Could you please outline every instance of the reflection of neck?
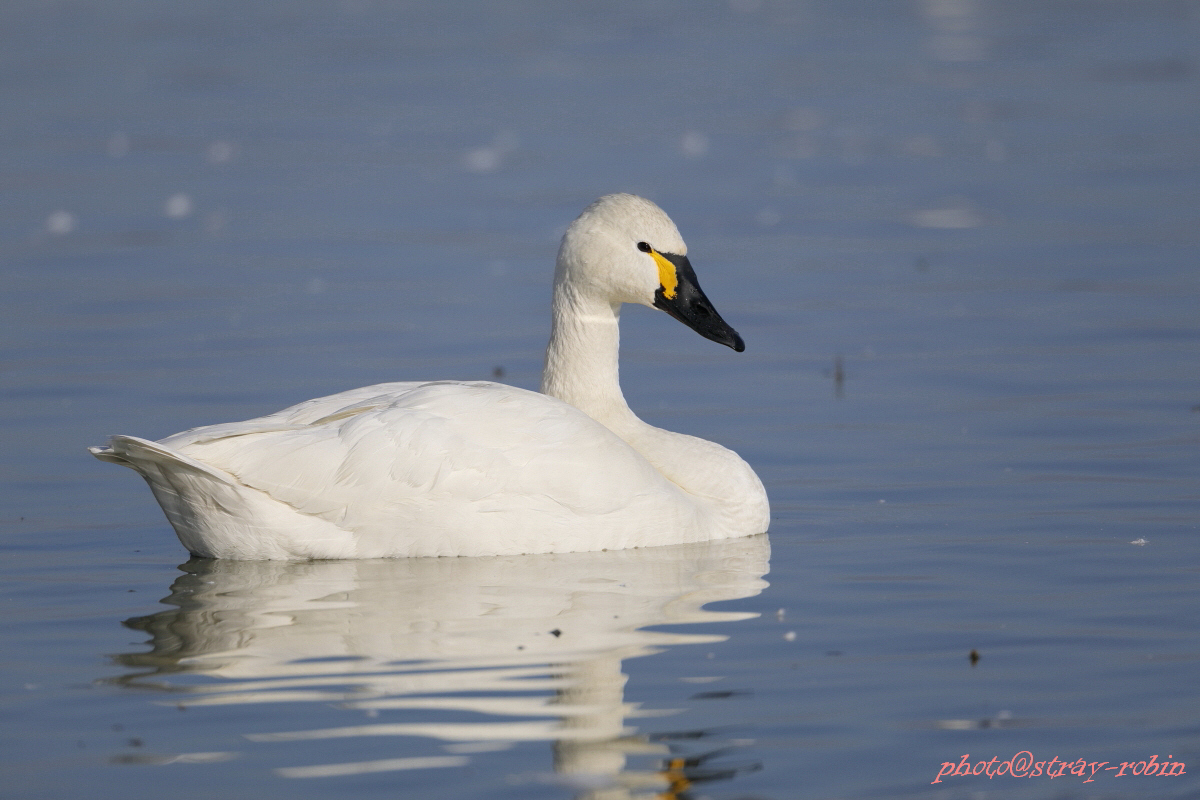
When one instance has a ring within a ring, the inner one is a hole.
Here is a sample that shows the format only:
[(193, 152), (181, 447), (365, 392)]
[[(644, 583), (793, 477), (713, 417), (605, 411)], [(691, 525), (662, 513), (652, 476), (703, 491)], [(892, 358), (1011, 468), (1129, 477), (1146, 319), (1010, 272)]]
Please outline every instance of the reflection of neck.
[(571, 404), (611, 429), (623, 427), (633, 415), (626, 404), (619, 385), (619, 303), (593, 300), (562, 284), (555, 287), (551, 337), (547, 348), (541, 387), (543, 393)]
[[(627, 743), (621, 739), (632, 731), (625, 726), (625, 717), (634, 709), (624, 702), (624, 688), (628, 677), (621, 672), (621, 655), (610, 654), (605, 656), (573, 663), (567, 676), (570, 685), (557, 692), (552, 705), (561, 708), (564, 715), (562, 725), (563, 735), (554, 743), (554, 770), (558, 774), (616, 777), (625, 770)], [(579, 800), (613, 800), (630, 797), (627, 790), (607, 788), (580, 795)]]

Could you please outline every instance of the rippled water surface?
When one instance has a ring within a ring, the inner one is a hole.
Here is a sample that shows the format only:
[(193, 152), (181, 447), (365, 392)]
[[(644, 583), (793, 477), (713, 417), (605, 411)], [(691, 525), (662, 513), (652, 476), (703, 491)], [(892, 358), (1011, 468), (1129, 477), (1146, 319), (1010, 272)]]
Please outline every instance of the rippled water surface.
[[(314, 2), (170, 4), (16, 1), (0, 7), (0, 332), (3, 749), (3, 796), (18, 798), (680, 798), (1200, 798), (1200, 92), (1200, 2), (994, 1), (459, 3)], [(317, 395), (388, 380), (490, 377), (534, 389), (548, 328), (549, 282), (558, 236), (589, 200), (609, 191), (635, 191), (657, 200), (677, 221), (708, 295), (748, 342), (743, 355), (710, 344), (663, 315), (635, 307), (623, 315), (622, 386), (645, 420), (737, 449), (763, 476), (774, 507), (770, 536), (706, 546), (524, 558), (294, 564), (189, 561), (141, 480), (85, 454), (112, 433), (159, 437), (197, 425), (256, 416)]]

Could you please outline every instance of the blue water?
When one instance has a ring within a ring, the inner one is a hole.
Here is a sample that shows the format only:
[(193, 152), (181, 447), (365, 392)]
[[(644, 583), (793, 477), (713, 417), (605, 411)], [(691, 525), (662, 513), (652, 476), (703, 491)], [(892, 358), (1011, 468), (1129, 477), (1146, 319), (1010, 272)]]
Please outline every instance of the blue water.
[[(2, 795), (25, 799), (270, 797), (425, 798), (820, 798), (1200, 798), (1200, 370), (1200, 2), (806, 2), (504, 4), (343, 2), (156, 4), (116, 2), (11, 2), (0, 8), (0, 419), (5, 447), (0, 464)], [(717, 546), (526, 559), (288, 565), (189, 562), (141, 480), (85, 454), (114, 432), (156, 438), (197, 425), (258, 416), (306, 398), (376, 382), (428, 378), (492, 379), (535, 389), (548, 327), (549, 282), (558, 236), (587, 202), (611, 190), (649, 195), (676, 219), (709, 297), (748, 343), (737, 355), (644, 308), (623, 314), (622, 382), (628, 401), (648, 422), (725, 443), (757, 467), (773, 500), (770, 536)], [(1041, 775), (938, 775), (944, 765), (1002, 763), (1027, 750)]]

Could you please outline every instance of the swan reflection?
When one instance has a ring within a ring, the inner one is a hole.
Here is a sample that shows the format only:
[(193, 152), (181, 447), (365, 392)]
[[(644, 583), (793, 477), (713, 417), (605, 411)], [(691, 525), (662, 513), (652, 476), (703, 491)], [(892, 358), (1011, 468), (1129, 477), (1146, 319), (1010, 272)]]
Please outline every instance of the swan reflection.
[[(306, 702), (334, 703), (347, 710), (347, 725), (244, 734), (252, 742), (294, 742), (361, 737), (414, 736), (437, 742), (414, 755), (409, 740), (404, 758), (288, 766), (277, 773), (297, 778), (464, 765), (475, 755), (526, 741), (552, 741), (557, 775), (587, 777), (584, 797), (627, 798), (639, 789), (688, 784), (687, 767), (704, 772), (702, 760), (671, 759), (668, 745), (637, 734), (629, 720), (672, 713), (625, 702), (622, 662), (673, 646), (723, 641), (726, 636), (649, 630), (648, 626), (738, 621), (755, 614), (707, 610), (705, 604), (757, 595), (765, 586), (770, 547), (765, 536), (705, 543), (609, 552), (466, 558), (309, 562), (194, 560), (185, 564), (165, 603), (176, 607), (125, 622), (151, 635), (151, 652), (119, 655), (119, 663), (138, 669), (117, 679), (125, 685), (164, 690), (179, 707)], [(635, 773), (625, 768), (631, 753), (660, 755), (665, 761), (659, 773)]]

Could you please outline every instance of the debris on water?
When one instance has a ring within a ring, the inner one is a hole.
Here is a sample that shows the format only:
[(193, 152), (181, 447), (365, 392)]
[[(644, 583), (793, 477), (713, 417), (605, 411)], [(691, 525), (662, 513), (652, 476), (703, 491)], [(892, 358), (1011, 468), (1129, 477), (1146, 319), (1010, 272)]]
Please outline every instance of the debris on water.
[(716, 700), (729, 699), (742, 696), (751, 696), (753, 692), (746, 690), (723, 690), (719, 691), (700, 692), (692, 695), (688, 700)]
[(844, 359), (842, 355), (838, 354), (834, 358), (832, 369), (825, 372), (826, 376), (831, 377), (833, 381), (834, 387), (835, 398), (840, 400), (844, 398), (845, 371), (844, 364)]

